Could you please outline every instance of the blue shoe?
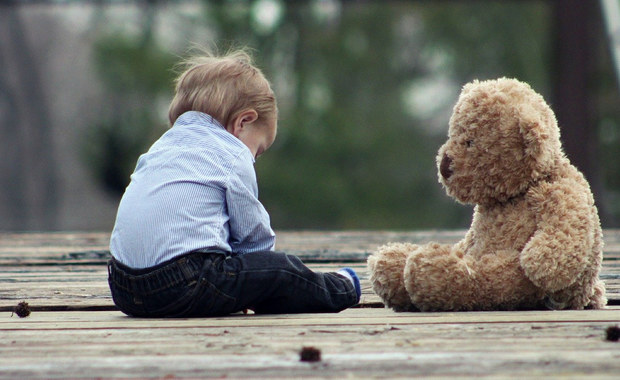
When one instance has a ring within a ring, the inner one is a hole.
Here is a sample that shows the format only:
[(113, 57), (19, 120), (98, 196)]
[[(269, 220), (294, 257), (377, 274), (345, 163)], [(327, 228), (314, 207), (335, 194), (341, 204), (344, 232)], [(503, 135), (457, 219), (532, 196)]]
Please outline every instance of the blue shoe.
[(338, 273), (343, 275), (351, 280), (355, 288), (355, 289), (357, 296), (358, 303), (361, 297), (361, 290), (360, 281), (356, 273), (352, 268), (346, 267), (339, 270)]

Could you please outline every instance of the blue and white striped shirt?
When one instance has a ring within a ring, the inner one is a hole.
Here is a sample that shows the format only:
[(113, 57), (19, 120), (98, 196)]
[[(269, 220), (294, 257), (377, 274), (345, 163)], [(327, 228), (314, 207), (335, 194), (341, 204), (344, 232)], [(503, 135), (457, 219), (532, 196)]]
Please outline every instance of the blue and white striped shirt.
[(268, 214), (258, 199), (258, 189), (254, 167), (254, 157), (246, 146), (209, 115), (191, 110), (180, 116), (172, 127), (139, 158), (136, 168), (121, 200), (110, 242), (110, 250), (115, 259), (132, 268), (147, 268), (197, 249), (214, 248), (242, 254), (265, 250), (273, 250), (275, 239)]

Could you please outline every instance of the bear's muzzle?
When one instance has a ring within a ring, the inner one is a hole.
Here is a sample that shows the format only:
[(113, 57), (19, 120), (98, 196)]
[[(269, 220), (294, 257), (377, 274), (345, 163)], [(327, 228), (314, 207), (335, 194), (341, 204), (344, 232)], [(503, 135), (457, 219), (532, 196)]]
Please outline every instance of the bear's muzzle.
[(440, 173), (445, 180), (449, 179), (449, 178), (453, 173), (452, 169), (450, 167), (452, 160), (448, 155), (444, 153), (442, 160), (440, 164)]

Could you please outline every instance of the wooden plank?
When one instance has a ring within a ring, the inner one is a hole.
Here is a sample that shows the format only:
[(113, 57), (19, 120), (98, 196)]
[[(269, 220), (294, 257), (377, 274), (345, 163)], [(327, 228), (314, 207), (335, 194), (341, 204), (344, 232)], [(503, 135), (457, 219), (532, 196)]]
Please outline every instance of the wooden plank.
[(271, 315), (247, 314), (238, 313), (230, 316), (207, 318), (136, 318), (128, 317), (117, 311), (89, 311), (77, 312), (65, 311), (32, 313), (29, 317), (20, 318), (16, 316), (0, 319), (0, 331), (19, 330), (92, 329), (104, 328), (108, 329), (147, 328), (228, 328), (242, 325), (246, 327), (331, 325), (338, 326), (368, 325), (385, 326), (428, 324), (515, 323), (540, 323), (593, 322), (620, 323), (620, 305), (601, 310), (525, 311), (461, 312), (397, 312), (384, 308), (368, 308), (348, 309), (338, 313), (282, 314)]
[[(107, 282), (107, 270), (104, 266), (64, 266), (14, 267), (0, 271), (0, 311), (11, 311), (19, 302), (24, 301), (28, 302), (32, 310), (115, 310)], [(352, 263), (346, 264), (357, 271), (361, 280), (362, 294), (360, 305), (367, 307), (381, 307), (382, 303), (379, 297), (375, 295), (368, 280), (364, 263)], [(312, 269), (323, 271), (335, 271), (342, 266), (337, 264), (308, 264)]]
[[(277, 234), (277, 249), (300, 256), (303, 260), (316, 262), (321, 261), (335, 262), (362, 261), (380, 245), (390, 241), (408, 241), (416, 243), (423, 243), (433, 239), (442, 242), (455, 242), (462, 238), (464, 231), (418, 231), (404, 232), (382, 231), (337, 231), (333, 232), (315, 231), (284, 231)], [(109, 257), (108, 246), (110, 234), (100, 233), (92, 233), (82, 234), (78, 233), (22, 234), (0, 234), (0, 265), (81, 264), (105, 264)]]
[[(115, 310), (107, 282), (107, 269), (100, 266), (73, 266), (69, 268), (61, 266), (50, 266), (48, 267), (38, 267), (39, 271), (32, 272), (33, 267), (16, 267), (12, 270), (6, 270), (0, 273), (0, 311), (11, 311), (21, 301), (27, 301), (33, 310)], [(346, 265), (355, 269), (361, 279), (362, 296), (360, 300), (360, 307), (382, 307), (382, 302), (372, 289), (364, 263), (350, 263)], [(620, 297), (620, 282), (616, 277), (609, 279), (603, 277), (611, 304), (616, 304)], [(308, 265), (311, 269), (321, 271), (334, 271), (342, 266), (338, 264), (312, 263)]]
[[(38, 312), (27, 318), (0, 318), (0, 378), (155, 377), (194, 378), (221, 377), (244, 378), (336, 378), (455, 377), (572, 377), (611, 378), (620, 372), (619, 343), (605, 341), (605, 330), (620, 319), (620, 308), (603, 311), (435, 313), (397, 313), (384, 309), (350, 309), (337, 314), (262, 315), (238, 315), (220, 318), (176, 319), (137, 319), (125, 317), (117, 312)], [(300, 362), (299, 351), (305, 346), (313, 346), (321, 351), (321, 361), (314, 363)]]
[[(27, 272), (29, 271), (0, 272), (0, 311), (10, 311), (21, 301), (27, 301), (33, 310), (111, 310), (115, 308), (111, 299), (107, 282), (107, 272), (105, 268), (95, 266), (96, 270), (89, 269), (82, 271), (75, 269), (65, 272), (59, 271)], [(367, 275), (365, 265), (361, 263), (347, 265), (354, 268), (360, 277), (362, 288), (362, 296), (360, 302), (361, 307), (382, 307), (381, 300), (373, 291)], [(606, 284), (610, 304), (617, 304), (620, 297), (620, 282), (616, 278), (608, 279), (602, 276)], [(334, 271), (342, 266), (335, 264), (308, 264), (311, 269), (325, 271)], [(54, 269), (62, 268), (55, 265)]]
[[(441, 231), (430, 230), (426, 231), (281, 231), (277, 233), (277, 249), (296, 255), (309, 262), (351, 262), (362, 261), (379, 246), (389, 242), (408, 242), (420, 244), (436, 241), (442, 243), (455, 243), (464, 236), (466, 230)], [(108, 247), (109, 233), (26, 233), (18, 234), (0, 233), (0, 266), (17, 265), (45, 265), (54, 264), (71, 265), (105, 264), (109, 257)], [(605, 252), (604, 256), (606, 261), (620, 261), (620, 230), (605, 230)]]
[[(0, 234), (0, 260), (5, 260), (0, 275), (0, 321), (0, 379), (33, 378), (121, 377), (192, 378), (224, 377), (241, 378), (360, 378), (464, 377), (469, 378), (577, 377), (616, 378), (620, 370), (619, 343), (604, 340), (606, 329), (620, 324), (620, 305), (602, 310), (444, 313), (398, 313), (379, 307), (349, 309), (337, 314), (262, 315), (240, 314), (219, 318), (173, 319), (132, 319), (114, 310), (107, 286), (106, 258), (107, 234)], [(324, 271), (335, 270), (345, 265), (354, 267), (362, 279), (363, 306), (381, 306), (378, 297), (372, 293), (363, 261), (369, 252), (386, 241), (457, 241), (462, 232), (353, 232), (292, 232), (279, 234), (279, 248), (306, 256), (311, 268)], [(612, 297), (620, 294), (620, 232), (606, 232), (606, 247), (603, 278)], [(303, 346), (313, 346), (321, 350), (322, 361), (314, 363), (300, 362), (298, 353)], [(20, 319), (9, 311), (22, 297), (32, 305), (32, 315)]]
[[(533, 352), (521, 352), (517, 355), (512, 352), (468, 352), (438, 351), (434, 352), (410, 350), (404, 352), (330, 353), (328, 346), (320, 363), (305, 363), (298, 360), (300, 346), (287, 347), (276, 353), (222, 354), (198, 350), (193, 353), (181, 355), (167, 354), (164, 350), (151, 354), (134, 355), (126, 349), (127, 355), (119, 356), (13, 358), (10, 362), (0, 359), (1, 379), (100, 378), (181, 378), (286, 379), (297, 378), (312, 379), (335, 378), (386, 378), (390, 379), (409, 378), (445, 378), (476, 379), (488, 377), (495, 378), (561, 378), (576, 378), (617, 379), (619, 368), (613, 352), (602, 350), (588, 350)], [(261, 349), (269, 346), (246, 342), (240, 344)]]
[[(109, 233), (34, 233), (14, 234), (0, 233), (0, 311), (10, 311), (22, 300), (29, 302), (34, 310), (114, 310), (107, 284), (107, 271), (105, 265), (109, 256), (107, 249)], [(360, 276), (363, 290), (361, 305), (367, 307), (382, 307), (381, 300), (373, 292), (366, 273), (365, 260), (368, 254), (379, 245), (389, 241), (405, 241), (424, 243), (432, 240), (447, 243), (458, 241), (465, 231), (418, 231), (402, 232), (380, 231), (291, 231), (278, 233), (278, 247), (288, 252), (297, 253), (313, 270), (334, 271), (345, 265), (353, 267)], [(620, 258), (620, 230), (605, 230), (605, 237), (607, 246), (601, 277), (606, 284), (610, 305), (620, 304)]]

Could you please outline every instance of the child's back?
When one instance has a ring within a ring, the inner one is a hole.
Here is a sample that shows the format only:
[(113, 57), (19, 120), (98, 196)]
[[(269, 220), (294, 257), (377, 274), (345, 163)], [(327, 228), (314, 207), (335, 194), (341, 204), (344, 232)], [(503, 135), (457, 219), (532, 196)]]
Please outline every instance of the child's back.
[[(216, 121), (206, 114), (191, 111), (182, 115), (178, 122), (157, 141), (148, 152), (141, 156), (118, 209), (117, 220), (111, 238), (111, 249), (116, 259), (133, 268), (144, 268), (153, 266), (188, 252), (208, 248), (218, 248), (226, 251), (243, 253), (273, 249), (275, 235), (270, 227), (269, 216), (257, 198), (258, 193), (251, 155), (246, 146), (226, 130)], [(252, 236), (246, 236), (235, 226), (239, 223), (253, 225)], [(231, 244), (231, 229), (235, 239)]]
[(140, 158), (119, 207), (110, 245), (111, 254), (109, 283), (115, 303), (126, 314), (140, 316), (198, 316), (219, 315), (249, 309), (264, 313), (338, 311), (357, 303), (360, 296), (359, 279), (349, 268), (337, 273), (314, 273), (296, 257), (273, 251), (275, 239), (268, 215), (258, 198), (258, 190), (253, 165), (256, 158), (272, 145), (277, 129), (277, 109), (275, 97), (267, 81), (245, 53), (237, 52), (225, 57), (210, 56), (195, 60), (179, 78), (169, 114), (172, 127)]

